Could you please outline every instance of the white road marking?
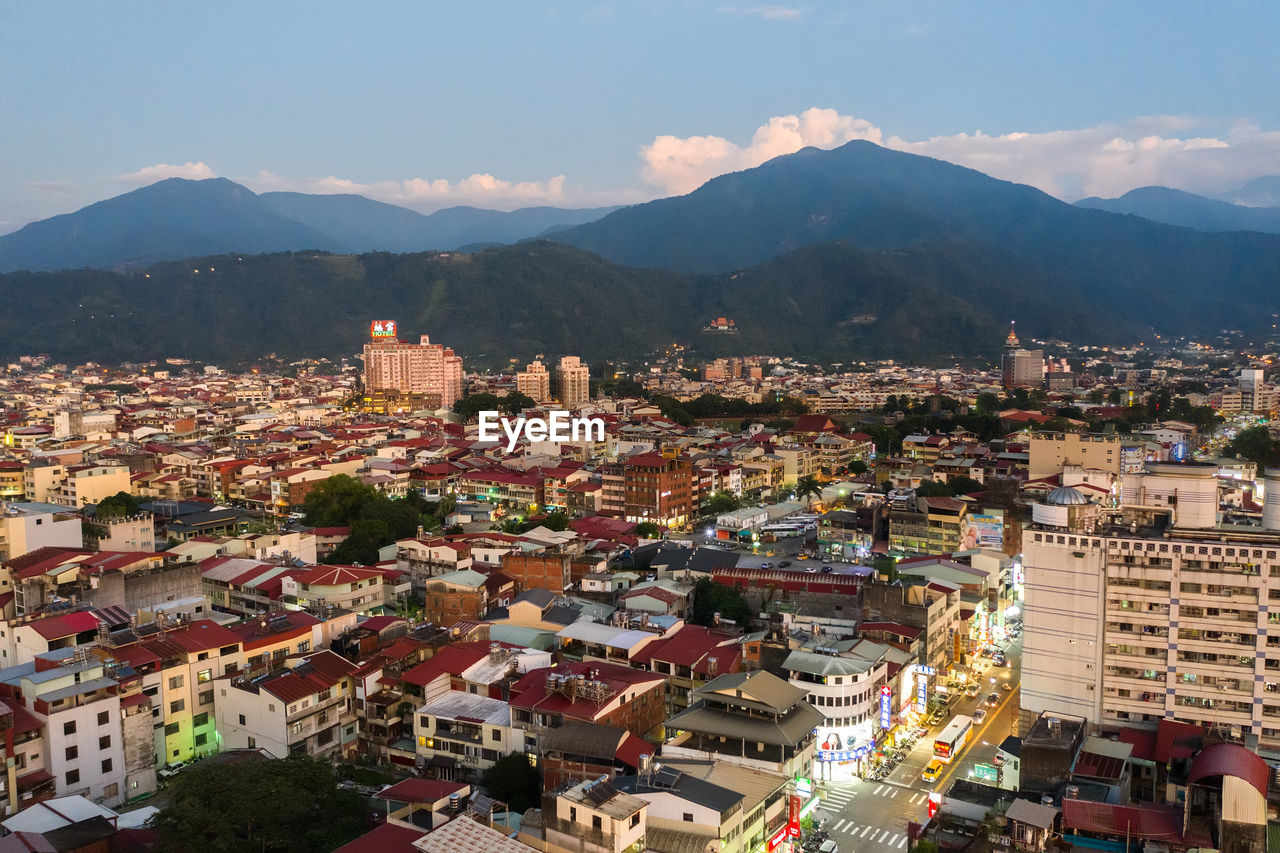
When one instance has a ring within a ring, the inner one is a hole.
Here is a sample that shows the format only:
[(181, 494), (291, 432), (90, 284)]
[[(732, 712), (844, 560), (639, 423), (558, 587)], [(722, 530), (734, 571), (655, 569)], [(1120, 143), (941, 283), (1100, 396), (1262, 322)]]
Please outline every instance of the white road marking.
[(866, 838), (873, 828), (868, 824), (863, 830), (859, 837)]
[(896, 846), (900, 849), (906, 846), (907, 838), (905, 834), (900, 840)]
[(888, 838), (890, 834), (888, 830), (884, 830), (882, 834), (878, 840), (878, 842), (882, 843)]

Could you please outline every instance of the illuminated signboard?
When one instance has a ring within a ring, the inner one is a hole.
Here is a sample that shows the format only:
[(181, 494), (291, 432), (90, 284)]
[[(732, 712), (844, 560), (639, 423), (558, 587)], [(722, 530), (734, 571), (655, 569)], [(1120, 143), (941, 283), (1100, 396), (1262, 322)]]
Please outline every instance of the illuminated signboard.
[(371, 337), (374, 339), (395, 339), (397, 334), (396, 321), (371, 321)]
[(928, 692), (927, 677), (923, 674), (918, 674), (917, 680), (916, 710), (921, 713), (925, 713), (928, 697)]
[(892, 710), (891, 691), (890, 687), (886, 685), (881, 688), (880, 697), (880, 725), (882, 729), (890, 729), (892, 726)]
[(802, 798), (807, 800), (812, 794), (812, 784), (811, 780), (805, 777), (797, 777), (795, 783), (796, 793)]
[(999, 782), (999, 768), (993, 765), (987, 764), (974, 764), (973, 773), (976, 778), (983, 781), (997, 783)]

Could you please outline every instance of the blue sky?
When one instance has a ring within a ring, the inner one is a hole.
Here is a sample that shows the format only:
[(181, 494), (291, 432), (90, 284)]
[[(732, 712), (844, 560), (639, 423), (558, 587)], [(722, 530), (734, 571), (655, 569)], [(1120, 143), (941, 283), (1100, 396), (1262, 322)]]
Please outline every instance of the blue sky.
[(229, 177), (257, 190), (352, 191), (426, 211), (461, 203), (506, 209), (533, 204), (580, 206), (636, 201), (690, 190), (705, 179), (811, 143), (829, 147), (856, 137), (958, 162), (1071, 199), (1158, 183), (1204, 192), (1224, 192), (1257, 175), (1280, 172), (1280, 4), (1273, 2), (871, 2), (363, 3), (28, 3), (0, 0), (0, 233), (168, 176)]

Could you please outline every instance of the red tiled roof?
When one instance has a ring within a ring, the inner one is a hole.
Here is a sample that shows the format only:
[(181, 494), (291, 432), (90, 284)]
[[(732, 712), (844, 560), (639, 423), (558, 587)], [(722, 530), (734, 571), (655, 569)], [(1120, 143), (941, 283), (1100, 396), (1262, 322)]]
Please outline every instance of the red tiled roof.
[(1100, 754), (1081, 750), (1076, 759), (1073, 774), (1096, 779), (1119, 781), (1123, 774), (1125, 762), (1121, 757)]
[(393, 625), (406, 622), (402, 617), (387, 615), (383, 615), (370, 618), (361, 623), (359, 627), (367, 629), (375, 632), (379, 632)]
[(628, 766), (636, 769), (640, 768), (640, 756), (648, 754), (652, 758), (655, 747), (636, 735), (628, 731), (619, 745), (615, 753), (615, 758), (621, 761)]
[(426, 835), (426, 830), (407, 827), (397, 824), (386, 823), (336, 849), (333, 853), (418, 853), (418, 849), (412, 844)]
[(377, 798), (408, 803), (434, 803), (446, 800), (452, 794), (459, 793), (469, 786), (462, 783), (422, 778), (408, 778), (385, 789), (375, 795)]
[(1123, 806), (1076, 799), (1064, 799), (1062, 803), (1063, 809), (1062, 826), (1064, 831), (1070, 830), (1121, 836), (1132, 835), (1135, 839), (1156, 840), (1180, 840), (1182, 835), (1182, 820), (1183, 812), (1180, 807), (1148, 804), (1139, 806)]
[(354, 583), (384, 575), (382, 571), (372, 568), (344, 566), (318, 566), (313, 569), (294, 576), (296, 582), (310, 586), (336, 586)]
[(874, 631), (881, 631), (896, 634), (908, 640), (914, 640), (920, 635), (921, 629), (905, 624), (887, 621), (878, 622), (863, 622), (860, 626), (861, 632)]
[(234, 632), (210, 620), (197, 620), (185, 627), (164, 633), (164, 639), (176, 645), (186, 652), (199, 652), (224, 646), (240, 644), (241, 638)]
[(1212, 776), (1232, 776), (1242, 779), (1253, 787), (1262, 798), (1266, 799), (1270, 772), (1266, 762), (1254, 752), (1240, 745), (1228, 743), (1220, 743), (1205, 748), (1193, 759), (1188, 778), (1188, 784), (1192, 784), (1204, 778)]
[(1200, 749), (1206, 730), (1200, 726), (1162, 718), (1158, 723), (1155, 756), (1156, 761), (1164, 765), (1174, 758), (1187, 758)]
[(45, 640), (55, 640), (85, 632), (97, 630), (99, 625), (98, 618), (88, 611), (79, 611), (45, 618), (28, 623), (26, 627), (30, 627)]
[(1156, 734), (1150, 731), (1133, 728), (1125, 728), (1116, 733), (1119, 741), (1129, 744), (1133, 747), (1131, 754), (1132, 758), (1145, 761), (1154, 761), (1156, 756)]

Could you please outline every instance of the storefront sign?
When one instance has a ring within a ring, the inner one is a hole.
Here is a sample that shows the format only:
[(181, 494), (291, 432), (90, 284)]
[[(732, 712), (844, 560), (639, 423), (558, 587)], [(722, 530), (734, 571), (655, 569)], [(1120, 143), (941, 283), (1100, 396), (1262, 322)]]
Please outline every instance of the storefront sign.
[(812, 794), (812, 783), (810, 779), (803, 777), (797, 777), (795, 781), (796, 793), (803, 799), (807, 800)]
[(882, 729), (887, 730), (892, 727), (892, 704), (891, 689), (888, 685), (881, 687), (880, 700), (880, 725)]
[(768, 841), (768, 850), (771, 853), (779, 848), (788, 836), (788, 827), (784, 824)]
[(791, 837), (800, 837), (800, 825), (801, 797), (796, 795), (789, 795), (787, 834)]
[(927, 677), (923, 675), (918, 675), (917, 680), (916, 711), (923, 714), (926, 710), (928, 697), (928, 692)]

